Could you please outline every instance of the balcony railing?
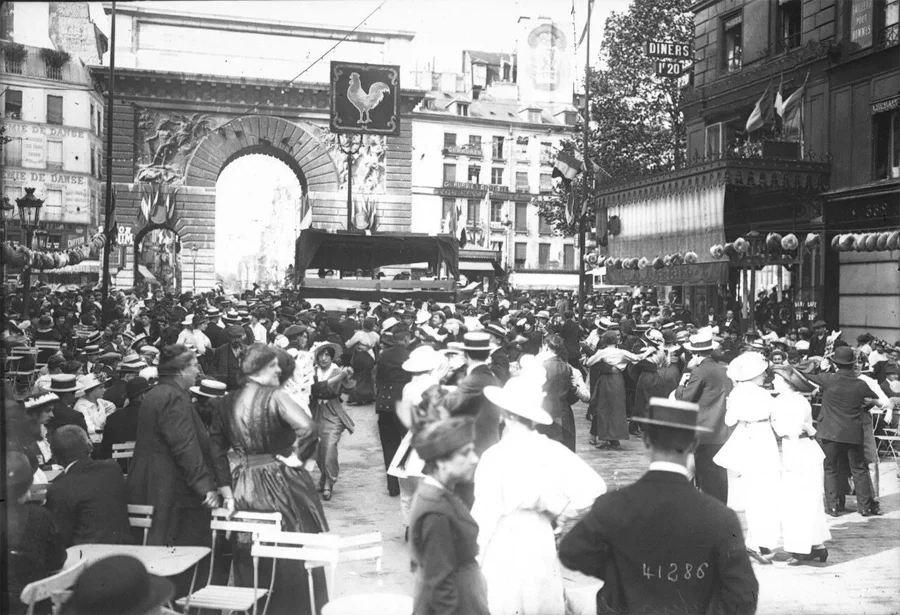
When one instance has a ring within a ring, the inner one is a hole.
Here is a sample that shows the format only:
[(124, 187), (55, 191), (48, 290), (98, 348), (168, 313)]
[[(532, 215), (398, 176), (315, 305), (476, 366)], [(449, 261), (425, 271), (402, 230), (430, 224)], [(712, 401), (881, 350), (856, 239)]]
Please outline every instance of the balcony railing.
[(24, 71), (24, 61), (8, 58), (4, 58), (4, 64), (5, 72), (9, 74), (23, 75)]
[(459, 145), (445, 146), (442, 153), (446, 156), (466, 156), (472, 158), (482, 158), (483, 156), (482, 147), (471, 144), (463, 144)]
[(876, 43), (878, 47), (887, 47), (899, 44), (900, 42), (900, 23), (895, 23), (884, 28), (878, 33), (878, 37)]
[(58, 66), (53, 66), (48, 63), (45, 63), (45, 74), (48, 79), (58, 80), (62, 80), (62, 68)]

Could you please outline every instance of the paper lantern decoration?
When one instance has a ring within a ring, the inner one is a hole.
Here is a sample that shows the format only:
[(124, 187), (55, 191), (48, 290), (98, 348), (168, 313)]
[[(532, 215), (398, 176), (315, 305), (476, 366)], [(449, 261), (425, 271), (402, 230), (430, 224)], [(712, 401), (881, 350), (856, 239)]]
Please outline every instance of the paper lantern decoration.
[(734, 245), (735, 251), (739, 254), (746, 254), (749, 250), (749, 243), (744, 237), (740, 237), (735, 240)]
[(684, 256), (684, 262), (687, 264), (696, 264), (698, 261), (698, 255), (692, 251), (687, 251)]
[(596, 265), (598, 261), (598, 255), (593, 252), (586, 255), (586, 259), (589, 265), (593, 266), (597, 266)]
[(657, 257), (653, 259), (652, 264), (653, 268), (658, 270), (663, 268), (666, 266), (663, 258), (661, 257)]
[(810, 250), (817, 246), (819, 242), (820, 237), (818, 233), (808, 233), (805, 239), (805, 247)]
[(857, 252), (862, 252), (866, 249), (865, 245), (865, 241), (866, 237), (864, 234), (855, 234), (853, 237), (853, 250)]
[(646, 269), (649, 264), (649, 260), (645, 257), (641, 257), (638, 262), (637, 266), (639, 270), (643, 270)]
[(900, 230), (891, 232), (887, 242), (887, 249), (891, 251), (897, 250), (900, 246)]
[(791, 233), (784, 236), (781, 241), (781, 246), (783, 250), (787, 251), (791, 251), (796, 250), (799, 245), (799, 242), (795, 234)]
[(723, 246), (723, 250), (724, 254), (730, 258), (736, 256), (738, 252), (734, 243), (728, 242)]
[(614, 265), (613, 265), (615, 269), (622, 269), (623, 267), (623, 260), (620, 258), (615, 258), (614, 261)]
[[(853, 234), (842, 234), (837, 236), (836, 237), (837, 243), (836, 247), (838, 251), (848, 251), (852, 250), (853, 244)], [(836, 242), (832, 241), (833, 245)]]
[(890, 232), (885, 232), (878, 234), (878, 237), (876, 247), (876, 251), (885, 251), (887, 248), (887, 243), (890, 236)]
[(710, 248), (710, 255), (715, 259), (721, 259), (724, 255), (724, 247), (720, 244), (716, 244)]
[(769, 250), (772, 251), (780, 250), (782, 246), (782, 237), (779, 233), (772, 232), (767, 235), (766, 241), (766, 245)]
[(865, 236), (865, 247), (866, 251), (876, 251), (877, 247), (878, 235), (877, 233), (870, 233)]
[(834, 236), (831, 243), (831, 247), (836, 250), (840, 250), (840, 243), (842, 239), (843, 236), (840, 234)]
[(663, 263), (665, 267), (671, 267), (673, 264), (672, 259), (672, 255), (667, 255), (663, 257)]

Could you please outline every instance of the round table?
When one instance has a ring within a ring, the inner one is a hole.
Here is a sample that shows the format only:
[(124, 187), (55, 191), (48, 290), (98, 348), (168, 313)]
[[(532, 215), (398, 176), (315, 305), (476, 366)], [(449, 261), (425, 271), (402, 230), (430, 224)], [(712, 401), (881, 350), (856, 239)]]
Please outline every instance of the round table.
[(149, 573), (159, 576), (168, 577), (178, 575), (192, 567), (210, 553), (210, 547), (188, 546), (179, 546), (173, 547), (159, 546), (126, 545), (106, 544), (80, 544), (67, 548), (67, 558), (63, 568), (69, 568), (75, 565), (79, 560), (86, 559), (91, 561), (114, 555), (130, 555), (141, 561), (146, 567)]

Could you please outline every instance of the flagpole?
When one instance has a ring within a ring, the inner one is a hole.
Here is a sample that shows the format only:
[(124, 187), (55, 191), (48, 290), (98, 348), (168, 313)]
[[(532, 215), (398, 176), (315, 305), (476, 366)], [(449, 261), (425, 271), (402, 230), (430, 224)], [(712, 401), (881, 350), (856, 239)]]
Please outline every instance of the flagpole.
[(582, 205), (579, 215), (578, 232), (579, 249), (578, 306), (579, 320), (583, 319), (584, 315), (585, 289), (585, 255), (586, 251), (585, 206), (588, 197), (587, 182), (588, 145), (589, 121), (590, 117), (589, 110), (590, 80), (590, 27), (592, 8), (592, 0), (587, 0), (586, 38), (584, 96), (583, 125), (583, 140)]
[(112, 190), (113, 123), (113, 116), (116, 38), (116, 2), (113, 0), (111, 7), (111, 27), (109, 44), (110, 52), (106, 118), (107, 122), (105, 218), (104, 223), (104, 246), (102, 262), (101, 283), (101, 320), (105, 326), (112, 316), (111, 311), (104, 309), (109, 298), (110, 280), (110, 253), (113, 241), (112, 232), (114, 227), (115, 207)]

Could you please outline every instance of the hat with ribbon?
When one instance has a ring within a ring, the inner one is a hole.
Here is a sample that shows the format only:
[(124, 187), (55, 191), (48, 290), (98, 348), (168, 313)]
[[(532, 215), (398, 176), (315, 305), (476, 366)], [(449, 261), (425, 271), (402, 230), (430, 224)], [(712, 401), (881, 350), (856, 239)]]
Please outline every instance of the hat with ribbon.
[(762, 354), (755, 352), (744, 352), (729, 363), (727, 370), (727, 376), (732, 380), (736, 382), (743, 382), (751, 380), (766, 372), (769, 366), (768, 362)]
[(75, 374), (60, 374), (58, 375), (51, 375), (50, 383), (46, 390), (54, 393), (75, 392), (79, 390), (79, 387)]
[(119, 372), (138, 372), (147, 365), (137, 352), (131, 350), (123, 359), (119, 366)]
[(467, 352), (476, 351), (492, 351), (500, 346), (492, 341), (490, 334), (479, 331), (464, 334), (462, 342), (451, 342), (447, 346)]
[(698, 425), (699, 405), (695, 403), (656, 397), (651, 397), (648, 403), (648, 417), (633, 417), (632, 420), (643, 424), (701, 432), (712, 432), (709, 428)]
[(429, 372), (436, 368), (443, 363), (445, 357), (444, 353), (436, 350), (431, 345), (424, 345), (416, 348), (410, 353), (409, 357), (402, 365), (402, 370), (413, 373), (422, 373)]
[(486, 386), (483, 393), (487, 399), (497, 406), (510, 413), (541, 425), (549, 425), (553, 422), (552, 418), (542, 407), (543, 396), (535, 393), (528, 378), (522, 376), (518, 376), (509, 379), (503, 387), (493, 386)]
[(484, 331), (499, 338), (500, 340), (505, 341), (507, 336), (507, 332), (505, 328), (498, 322), (494, 321), (485, 326)]
[(702, 327), (695, 335), (690, 335), (688, 343), (684, 344), (684, 347), (691, 352), (696, 352), (711, 351), (718, 347), (718, 343), (714, 342), (713, 335), (711, 327)]
[(199, 386), (193, 386), (189, 388), (195, 394), (207, 397), (220, 397), (225, 395), (227, 391), (226, 384), (217, 380), (211, 379), (202, 379)]
[(82, 379), (80, 383), (80, 389), (85, 392), (95, 388), (104, 384), (106, 379), (100, 379), (97, 375), (92, 373), (93, 374), (89, 374)]
[(23, 400), (23, 404), (26, 411), (30, 412), (47, 405), (59, 399), (59, 398), (55, 393), (47, 393), (28, 397)]
[(242, 321), (241, 316), (236, 310), (230, 308), (222, 317), (222, 319), (225, 324), (241, 324)]
[(475, 438), (474, 419), (470, 417), (453, 417), (433, 422), (428, 424), (413, 436), (412, 443), (414, 449), (424, 461), (432, 461), (446, 456), (473, 442)]
[(795, 390), (802, 393), (810, 393), (814, 391), (816, 387), (800, 372), (791, 365), (784, 364), (772, 366), (773, 373), (782, 378)]
[(38, 321), (37, 328), (37, 333), (43, 333), (48, 332), (53, 330), (53, 321), (52, 317), (48, 314), (43, 314)]

